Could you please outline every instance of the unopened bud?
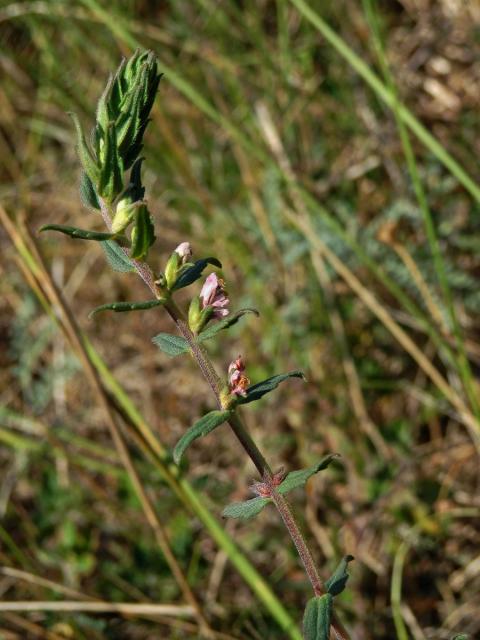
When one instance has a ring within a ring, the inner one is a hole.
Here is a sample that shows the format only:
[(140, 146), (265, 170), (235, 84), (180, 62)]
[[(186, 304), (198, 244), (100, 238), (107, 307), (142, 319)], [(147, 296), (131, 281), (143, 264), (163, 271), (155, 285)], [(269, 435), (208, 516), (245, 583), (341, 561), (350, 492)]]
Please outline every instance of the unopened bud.
[(129, 226), (134, 219), (136, 212), (140, 206), (144, 205), (144, 201), (130, 202), (127, 198), (119, 201), (118, 205), (117, 205), (115, 214), (112, 221), (112, 233), (121, 233)]
[(174, 251), (167, 262), (164, 273), (165, 280), (168, 290), (172, 289), (176, 282), (178, 273), (178, 269), (180, 260), (179, 254), (175, 251)]
[(208, 322), (212, 316), (214, 311), (212, 307), (207, 307), (202, 309), (200, 298), (197, 295), (190, 303), (188, 315), (188, 321), (190, 330), (196, 335), (198, 335)]
[(181, 265), (183, 265), (190, 260), (193, 254), (192, 248), (190, 242), (183, 242), (179, 244), (175, 250), (175, 253), (179, 256)]

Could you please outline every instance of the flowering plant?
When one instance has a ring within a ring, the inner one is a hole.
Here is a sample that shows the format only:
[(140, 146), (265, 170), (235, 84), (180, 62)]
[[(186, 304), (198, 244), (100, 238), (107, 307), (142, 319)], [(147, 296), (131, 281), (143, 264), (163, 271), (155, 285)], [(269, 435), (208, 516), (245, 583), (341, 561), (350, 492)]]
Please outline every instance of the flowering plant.
[(197, 282), (209, 266), (221, 269), (222, 265), (216, 257), (209, 257), (193, 260), (193, 250), (189, 241), (182, 242), (169, 256), (162, 273), (155, 272), (146, 260), (155, 241), (154, 222), (149, 210), (141, 175), (143, 137), (160, 80), (154, 53), (137, 51), (128, 61), (124, 60), (108, 82), (98, 104), (96, 122), (91, 135), (91, 145), (87, 142), (78, 119), (73, 116), (77, 134), (77, 147), (82, 167), (81, 192), (84, 203), (101, 214), (106, 230), (101, 232), (54, 224), (45, 225), (41, 230), (54, 230), (74, 238), (99, 242), (111, 267), (119, 272), (136, 272), (148, 287), (152, 298), (136, 302), (110, 302), (93, 309), (92, 314), (108, 311), (121, 312), (149, 309), (162, 306), (176, 325), (178, 334), (159, 333), (152, 341), (171, 358), (190, 352), (214, 394), (217, 408), (206, 414), (187, 430), (173, 449), (173, 459), (177, 465), (193, 442), (225, 424), (230, 427), (257, 469), (260, 479), (251, 486), (255, 498), (228, 505), (223, 512), (224, 517), (248, 519), (258, 515), (270, 502), (276, 507), (296, 547), (314, 592), (305, 609), (303, 631), (306, 640), (327, 640), (332, 633), (336, 638), (345, 639), (349, 636), (332, 613), (334, 599), (344, 588), (348, 577), (347, 566), (353, 557), (345, 556), (330, 579), (323, 586), (312, 557), (285, 496), (294, 489), (304, 485), (315, 474), (327, 468), (337, 456), (332, 453), (311, 467), (286, 473), (282, 470), (274, 473), (246, 428), (240, 412), (240, 406), (259, 400), (290, 378), (303, 378), (301, 371), (292, 371), (252, 384), (246, 374), (244, 359), (239, 355), (228, 367), (226, 378), (218, 376), (203, 344), (234, 324), (248, 313), (258, 314), (254, 309), (241, 309), (232, 313), (224, 280), (212, 271), (204, 281), (199, 294), (192, 297), (186, 313), (179, 308), (175, 299), (176, 292)]

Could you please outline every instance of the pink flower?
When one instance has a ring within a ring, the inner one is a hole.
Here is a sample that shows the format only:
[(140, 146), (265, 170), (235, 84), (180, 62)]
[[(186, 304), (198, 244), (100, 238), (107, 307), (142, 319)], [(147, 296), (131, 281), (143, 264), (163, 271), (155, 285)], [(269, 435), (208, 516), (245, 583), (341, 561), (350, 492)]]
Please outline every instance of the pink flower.
[(239, 355), (237, 359), (230, 363), (228, 370), (228, 383), (231, 394), (236, 395), (240, 395), (244, 397), (247, 395), (246, 390), (250, 383), (250, 381), (244, 373), (245, 369), (245, 365), (241, 356)]
[(189, 261), (193, 254), (191, 244), (188, 242), (183, 242), (179, 244), (175, 250), (175, 253), (179, 256), (182, 265)]
[(229, 302), (225, 289), (225, 284), (223, 280), (218, 278), (215, 273), (211, 273), (207, 278), (201, 290), (200, 295), (201, 304), (203, 309), (207, 307), (213, 307), (213, 317), (219, 319), (228, 315), (229, 311), (226, 307), (228, 306)]

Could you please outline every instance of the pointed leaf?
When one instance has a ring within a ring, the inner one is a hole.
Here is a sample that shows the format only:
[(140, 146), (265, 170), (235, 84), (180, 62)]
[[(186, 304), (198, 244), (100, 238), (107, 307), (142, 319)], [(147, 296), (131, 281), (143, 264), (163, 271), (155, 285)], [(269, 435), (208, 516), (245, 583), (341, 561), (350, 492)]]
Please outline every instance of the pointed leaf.
[(193, 441), (208, 434), (227, 420), (232, 413), (229, 411), (217, 411), (212, 411), (205, 415), (190, 428), (188, 430), (177, 443), (173, 451), (173, 458), (176, 464), (178, 465), (184, 453)]
[(236, 324), (241, 317), (246, 314), (252, 313), (259, 317), (259, 313), (256, 309), (245, 308), (247, 309), (242, 309), (235, 313), (209, 326), (197, 336), (197, 341), (200, 342), (213, 338), (218, 332)]
[(103, 249), (107, 260), (112, 269), (118, 272), (126, 273), (135, 271), (135, 267), (129, 258), (118, 244), (113, 240), (108, 240), (101, 243), (102, 249)]
[(177, 290), (190, 285), (201, 277), (203, 271), (209, 263), (219, 268), (222, 266), (219, 260), (213, 257), (209, 257), (198, 260), (181, 274), (174, 285), (173, 290)]
[(330, 627), (333, 603), (333, 597), (328, 593), (322, 596), (317, 596), (309, 600), (305, 609), (303, 623), (303, 634), (304, 640), (329, 640), (330, 634)]
[(163, 304), (167, 301), (164, 298), (160, 299), (156, 299), (147, 301), (135, 302), (118, 302), (108, 303), (97, 307), (89, 313), (89, 319), (100, 312), (107, 310), (118, 312), (124, 312), (142, 310), (147, 310)]
[(165, 333), (160, 333), (151, 340), (163, 351), (163, 352), (172, 357), (188, 352), (190, 348), (187, 341), (183, 337)]
[(305, 379), (304, 374), (300, 371), (293, 371), (288, 373), (277, 375), (267, 379), (262, 382), (252, 385), (246, 389), (247, 394), (246, 397), (239, 397), (238, 402), (240, 404), (246, 404), (259, 399), (266, 394), (278, 387), (279, 384), (291, 377), (296, 377)]
[(138, 134), (141, 124), (140, 118), (141, 114), (142, 88), (140, 84), (133, 90), (129, 93), (122, 107), (122, 112), (116, 122), (119, 152), (124, 159), (127, 155), (131, 145)]
[(329, 580), (325, 582), (325, 587), (327, 590), (327, 592), (333, 596), (340, 594), (344, 589), (346, 585), (349, 575), (347, 571), (348, 563), (352, 561), (355, 557), (348, 555), (341, 560), (334, 573)]
[(82, 171), (79, 188), (80, 192), (80, 196), (83, 203), (87, 207), (95, 209), (100, 210), (100, 205), (97, 194), (92, 182), (86, 173)]
[(296, 488), (304, 485), (311, 476), (328, 467), (331, 462), (340, 456), (337, 454), (330, 454), (325, 457), (318, 463), (309, 468), (295, 471), (288, 473), (287, 475), (278, 487), (278, 493), (285, 494)]
[(114, 124), (110, 123), (107, 129), (102, 152), (100, 172), (97, 187), (99, 195), (104, 198), (107, 202), (111, 202), (119, 195), (123, 188), (123, 162), (118, 152), (116, 132)]
[(97, 185), (100, 174), (100, 169), (97, 162), (87, 144), (85, 138), (79, 119), (75, 113), (69, 113), (73, 120), (77, 135), (77, 150), (83, 169), (89, 177), (94, 185)]
[(51, 230), (60, 232), (76, 239), (92, 240), (102, 242), (115, 238), (115, 234), (111, 233), (106, 233), (87, 230), (83, 230), (78, 228), (64, 225), (49, 224), (41, 227), (39, 231), (41, 232)]
[(154, 226), (149, 212), (145, 204), (138, 207), (135, 217), (135, 225), (132, 230), (131, 237), (132, 247), (131, 245), (130, 257), (134, 259), (141, 260), (145, 258), (148, 252), (149, 247), (154, 243), (155, 239)]
[(103, 131), (106, 131), (109, 122), (112, 118), (112, 114), (109, 106), (111, 99), (111, 95), (114, 82), (114, 79), (112, 75), (110, 75), (105, 88), (97, 104), (96, 119), (97, 124), (99, 124)]
[(251, 518), (259, 514), (263, 509), (271, 500), (270, 498), (260, 497), (256, 497), (246, 501), (232, 503), (223, 510), (222, 516), (225, 517), (247, 519)]
[(131, 168), (129, 182), (125, 191), (122, 195), (122, 199), (127, 199), (132, 202), (143, 201), (145, 191), (141, 181), (141, 168), (144, 158), (137, 159)]

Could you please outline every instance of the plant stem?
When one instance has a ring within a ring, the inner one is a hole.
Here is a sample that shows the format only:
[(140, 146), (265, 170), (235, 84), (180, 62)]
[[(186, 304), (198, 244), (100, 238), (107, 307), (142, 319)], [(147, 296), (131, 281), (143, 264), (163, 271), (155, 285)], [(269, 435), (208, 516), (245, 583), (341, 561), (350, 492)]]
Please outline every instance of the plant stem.
[[(292, 511), (287, 501), (277, 490), (274, 484), (272, 471), (265, 458), (250, 435), (239, 415), (235, 412), (227, 422), (257, 469), (260, 475), (269, 488), (272, 499), (298, 552), (316, 597), (326, 592), (323, 587), (311, 553), (301, 533)], [(208, 356), (205, 350), (199, 345), (189, 327), (184, 315), (171, 298), (164, 307), (189, 345), (193, 357), (209, 385), (214, 393), (218, 407), (222, 408), (221, 396), (222, 382)], [(129, 258), (128, 250), (122, 247), (125, 254), (132, 262), (137, 272), (154, 295), (158, 297), (158, 290), (155, 284), (154, 274), (146, 263)], [(348, 634), (340, 623), (334, 619), (332, 623), (332, 630), (338, 640), (348, 640)], [(107, 228), (111, 231), (111, 213), (107, 204), (100, 198), (101, 212)]]
[[(325, 593), (314, 560), (287, 501), (278, 491), (273, 482), (272, 470), (268, 463), (246, 428), (238, 413), (234, 413), (228, 421), (229, 425), (269, 489), (272, 499), (297, 550), (316, 597)], [(190, 345), (192, 354), (207, 381), (214, 392), (219, 408), (222, 408), (220, 394), (221, 382), (206, 352), (196, 341), (185, 320), (181, 311), (173, 301), (169, 300), (164, 306), (181, 333)], [(332, 630), (338, 640), (346, 640), (348, 636), (347, 632), (339, 622), (335, 620), (332, 623)]]

